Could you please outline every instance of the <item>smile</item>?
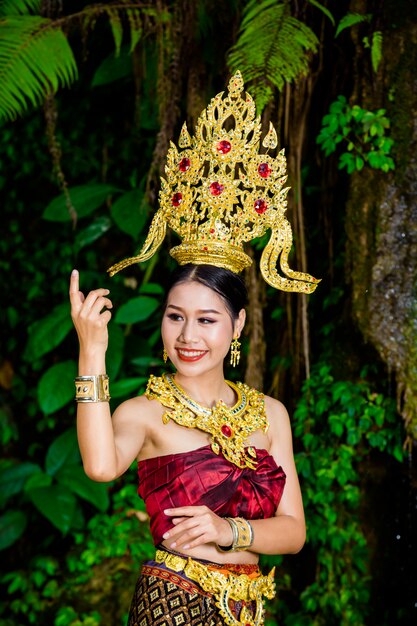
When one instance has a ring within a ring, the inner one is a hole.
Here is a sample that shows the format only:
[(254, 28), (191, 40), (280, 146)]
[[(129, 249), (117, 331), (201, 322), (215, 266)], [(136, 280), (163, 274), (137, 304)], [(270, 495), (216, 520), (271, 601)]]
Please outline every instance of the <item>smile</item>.
[(196, 361), (202, 358), (208, 351), (189, 350), (176, 348), (177, 352), (180, 359), (184, 361)]

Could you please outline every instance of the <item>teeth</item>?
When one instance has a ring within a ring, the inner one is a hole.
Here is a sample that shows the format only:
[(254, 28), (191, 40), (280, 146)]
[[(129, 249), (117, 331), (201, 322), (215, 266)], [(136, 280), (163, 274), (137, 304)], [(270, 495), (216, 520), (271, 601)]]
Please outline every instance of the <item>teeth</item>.
[(181, 355), (190, 357), (199, 356), (205, 353), (205, 351), (197, 351), (185, 350), (181, 350), (179, 349), (178, 351)]

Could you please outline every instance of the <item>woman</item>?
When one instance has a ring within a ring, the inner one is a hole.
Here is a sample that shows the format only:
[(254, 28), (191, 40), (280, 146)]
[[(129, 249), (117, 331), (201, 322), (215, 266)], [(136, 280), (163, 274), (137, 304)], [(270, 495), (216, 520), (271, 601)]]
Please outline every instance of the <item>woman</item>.
[[(305, 526), (301, 494), (293, 457), (290, 423), (287, 412), (281, 403), (243, 385), (227, 383), (222, 366), (231, 345), (235, 354), (245, 321), (246, 289), (238, 275), (221, 267), (185, 264), (176, 271), (167, 295), (161, 330), (164, 348), (175, 369), (175, 375), (164, 378), (151, 377), (146, 394), (123, 402), (111, 417), (108, 402), (79, 402), (77, 416), (79, 444), (86, 474), (95, 481), (111, 481), (124, 473), (136, 458), (139, 471), (139, 493), (145, 500), (157, 549), (155, 560), (144, 564), (131, 606), (128, 626), (198, 624), (212, 625), (263, 624), (262, 596), (273, 597), (272, 574), (262, 577), (257, 566), (259, 554), (297, 553), (305, 542)], [(72, 316), (80, 342), (79, 374), (96, 383), (95, 377), (105, 374), (105, 357), (112, 304), (107, 289), (97, 289), (84, 297), (79, 288), (78, 271), (73, 271), (70, 286)], [(102, 387), (98, 397), (108, 399), (106, 378), (100, 378)], [(90, 391), (77, 379), (79, 397)]]

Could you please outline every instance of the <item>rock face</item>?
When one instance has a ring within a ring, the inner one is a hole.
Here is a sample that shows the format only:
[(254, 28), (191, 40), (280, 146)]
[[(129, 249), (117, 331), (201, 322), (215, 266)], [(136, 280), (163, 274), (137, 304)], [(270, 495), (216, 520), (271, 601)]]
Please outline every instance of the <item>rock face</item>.
[[(417, 77), (415, 71), (417, 59), (417, 19), (404, 25), (401, 29), (387, 34), (384, 55), (390, 62), (378, 72), (379, 87), (369, 94), (369, 86), (361, 88), (364, 104), (370, 108), (386, 107), (392, 124), (392, 135), (396, 143), (396, 170), (389, 175), (375, 171), (363, 171), (353, 176), (347, 204), (346, 230), (347, 234), (347, 270), (352, 286), (354, 316), (365, 339), (374, 345), (387, 367), (395, 376), (399, 409), (405, 420), (408, 433), (416, 442), (417, 438)], [(391, 94), (391, 103), (381, 102), (381, 95), (384, 91)]]

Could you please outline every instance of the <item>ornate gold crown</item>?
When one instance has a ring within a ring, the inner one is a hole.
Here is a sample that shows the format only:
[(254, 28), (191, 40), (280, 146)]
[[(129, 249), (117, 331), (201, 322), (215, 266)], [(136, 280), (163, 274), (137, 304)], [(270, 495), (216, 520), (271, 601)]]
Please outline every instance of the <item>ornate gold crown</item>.
[[(227, 97), (222, 92), (215, 96), (199, 117), (194, 137), (190, 137), (185, 122), (182, 128), (178, 144), (180, 152), (172, 141), (167, 156), (166, 179), (162, 178), (162, 184), (159, 196), (160, 207), (153, 218), (147, 238), (139, 255), (117, 263), (108, 270), (111, 276), (131, 264), (149, 259), (164, 240), (167, 225), (180, 236), (182, 243), (171, 250), (170, 254), (181, 264), (209, 264), (225, 268), (237, 273), (251, 264), (252, 260), (243, 250), (243, 243), (261, 236), (270, 228), (271, 236), (261, 256), (260, 270), (267, 283), (280, 290), (311, 293), (316, 289), (319, 280), (308, 274), (291, 270), (288, 264), (288, 257), (292, 244), (292, 229), (285, 216), (288, 188), (283, 187), (287, 179), (284, 149), (275, 158), (259, 152), (261, 129), (260, 117), (255, 118), (255, 103), (249, 94), (243, 92), (244, 85), (241, 73), (237, 72), (229, 81)], [(268, 151), (277, 147), (277, 134), (271, 123), (269, 130), (261, 144)], [(279, 257), (282, 272), (290, 278), (280, 276), (275, 268)]]

